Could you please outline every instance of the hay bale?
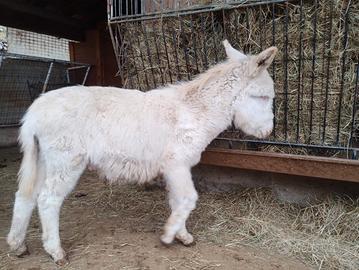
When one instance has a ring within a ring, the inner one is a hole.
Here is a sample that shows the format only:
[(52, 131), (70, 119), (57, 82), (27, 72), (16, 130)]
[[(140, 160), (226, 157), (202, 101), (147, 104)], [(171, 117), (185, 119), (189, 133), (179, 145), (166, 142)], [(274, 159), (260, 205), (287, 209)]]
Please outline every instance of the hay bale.
[[(302, 10), (296, 1), (279, 4), (271, 4), (184, 16), (159, 19), (140, 22), (128, 22), (120, 24), (119, 29), (125, 42), (121, 55), (121, 71), (126, 87), (146, 90), (177, 81), (191, 79), (194, 75), (204, 71), (217, 62), (226, 58), (220, 42), (227, 37), (233, 45), (247, 53), (254, 54), (274, 44), (278, 47), (279, 52), (275, 62), (270, 71), (275, 79), (276, 99), (275, 105), (276, 131), (271, 140), (315, 144), (348, 146), (352, 129), (352, 118), (355, 93), (355, 78), (356, 64), (359, 60), (359, 5), (358, 1), (336, 0), (322, 0), (320, 1), (303, 1)], [(273, 151), (296, 152), (289, 148), (267, 147), (262, 150)], [(242, 136), (238, 132), (228, 132), (222, 135), (231, 138)], [(300, 153), (311, 154), (307, 149), (299, 149)], [(354, 130), (359, 129), (359, 122), (354, 125)], [(344, 46), (347, 32), (347, 44)], [(336, 133), (339, 125), (339, 134)]]

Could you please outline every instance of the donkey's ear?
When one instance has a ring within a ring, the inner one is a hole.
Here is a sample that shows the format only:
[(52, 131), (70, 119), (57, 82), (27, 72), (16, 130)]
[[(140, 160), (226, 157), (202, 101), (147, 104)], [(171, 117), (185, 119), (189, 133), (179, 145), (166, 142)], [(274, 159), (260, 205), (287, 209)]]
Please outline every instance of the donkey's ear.
[(250, 68), (249, 66), (251, 76), (255, 76), (259, 74), (261, 72), (269, 67), (273, 61), (276, 54), (278, 50), (276, 47), (270, 47), (259, 54), (255, 56), (254, 55), (252, 59), (250, 62)]
[(242, 60), (247, 59), (247, 56), (239, 51), (233, 48), (228, 41), (229, 40), (225, 40), (222, 42), (226, 52), (228, 58), (234, 60)]

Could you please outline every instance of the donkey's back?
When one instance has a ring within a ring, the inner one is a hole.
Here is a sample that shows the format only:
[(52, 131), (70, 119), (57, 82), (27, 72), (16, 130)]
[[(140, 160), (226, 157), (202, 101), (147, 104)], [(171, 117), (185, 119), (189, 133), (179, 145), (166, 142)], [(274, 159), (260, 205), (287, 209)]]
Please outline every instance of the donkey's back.
[(178, 105), (173, 97), (175, 93), (168, 91), (153, 91), (146, 93), (138, 91), (107, 87), (90, 87), (76, 86), (64, 88), (50, 92), (37, 99), (29, 109), (23, 120), (20, 135), (20, 141), (25, 149), (31, 142), (29, 138), (36, 138), (40, 145), (42, 158), (45, 163), (53, 163), (53, 167), (58, 171), (62, 163), (66, 169), (71, 166), (82, 168), (89, 163), (98, 170), (101, 175), (112, 181), (118, 179), (130, 181), (143, 182), (155, 177), (159, 174), (165, 158), (168, 142), (173, 137), (172, 132), (176, 123), (176, 109)]

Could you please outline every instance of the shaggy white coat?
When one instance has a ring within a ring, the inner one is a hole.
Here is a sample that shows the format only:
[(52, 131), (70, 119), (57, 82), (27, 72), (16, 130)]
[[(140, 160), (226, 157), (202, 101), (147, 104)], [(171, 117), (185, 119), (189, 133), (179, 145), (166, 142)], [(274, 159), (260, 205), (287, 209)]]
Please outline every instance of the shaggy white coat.
[(164, 233), (161, 237), (162, 243), (170, 244), (176, 237), (186, 245), (192, 243), (193, 237), (187, 232), (185, 224), (190, 213), (195, 207), (197, 196), (191, 177), (190, 168), (199, 162), (201, 154), (209, 143), (232, 123), (246, 133), (261, 138), (269, 135), (273, 127), (272, 101), (274, 97), (273, 82), (266, 69), (271, 63), (278, 49), (272, 47), (255, 56), (248, 57), (231, 47), (228, 42), (223, 41), (228, 56), (228, 60), (213, 67), (192, 81), (169, 86), (147, 92), (109, 87), (91, 87), (77, 86), (64, 88), (44, 94), (33, 103), (23, 119), (19, 139), (24, 155), (19, 174), (19, 189), (16, 195), (11, 231), (8, 236), (8, 245), (19, 254), (26, 252), (25, 235), (33, 208), (37, 203), (42, 226), (44, 248), (59, 265), (66, 262), (65, 253), (61, 246), (59, 234), (59, 213), (64, 198), (72, 191), (87, 165), (97, 169), (100, 175), (112, 182), (144, 183), (160, 175), (166, 180), (172, 212), (165, 226)]

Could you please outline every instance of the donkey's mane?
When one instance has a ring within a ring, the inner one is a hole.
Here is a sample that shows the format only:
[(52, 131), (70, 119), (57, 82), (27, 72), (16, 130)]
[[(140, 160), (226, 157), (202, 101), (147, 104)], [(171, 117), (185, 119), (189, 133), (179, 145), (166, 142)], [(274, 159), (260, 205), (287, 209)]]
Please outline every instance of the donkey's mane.
[(178, 83), (173, 85), (172, 86), (178, 89), (181, 88), (181, 91), (185, 90), (185, 91), (189, 92), (198, 91), (202, 90), (210, 81), (212, 81), (229, 74), (234, 68), (239, 66), (239, 62), (227, 60), (225, 61), (217, 64), (211, 67), (207, 70), (204, 72), (199, 74), (193, 79), (189, 81), (181, 82)]

